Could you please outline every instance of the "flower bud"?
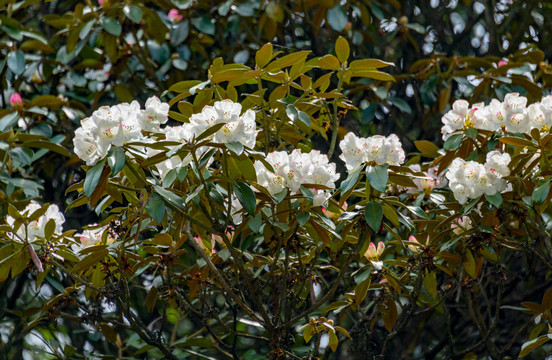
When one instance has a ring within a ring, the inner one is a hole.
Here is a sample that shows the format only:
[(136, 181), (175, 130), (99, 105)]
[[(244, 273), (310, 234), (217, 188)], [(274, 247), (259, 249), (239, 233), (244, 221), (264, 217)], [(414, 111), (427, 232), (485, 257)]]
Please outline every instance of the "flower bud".
[(10, 98), (10, 104), (13, 108), (18, 109), (22, 108), (23, 104), (23, 101), (19, 93), (15, 92), (17, 93), (12, 94)]
[(168, 19), (175, 24), (181, 21), (182, 21), (183, 17), (176, 8), (174, 8), (170, 10), (168, 14)]

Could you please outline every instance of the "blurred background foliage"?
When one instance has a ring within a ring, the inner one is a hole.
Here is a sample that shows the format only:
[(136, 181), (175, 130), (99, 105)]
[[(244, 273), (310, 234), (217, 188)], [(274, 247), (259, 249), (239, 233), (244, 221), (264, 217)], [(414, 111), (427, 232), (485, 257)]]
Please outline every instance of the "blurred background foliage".
[[(474, 102), (503, 97), (508, 92), (518, 92), (535, 102), (549, 92), (552, 84), (551, 47), (552, 2), (546, 1), (484, 0), (442, 1), (301, 0), (151, 1), (44, 1), (34, 0), (18, 1), (0, 0), (0, 160), (0, 213), (5, 217), (8, 202), (16, 205), (41, 195), (44, 201), (65, 206), (65, 188), (82, 179), (81, 161), (71, 152), (73, 133), (80, 121), (100, 105), (137, 100), (143, 102), (149, 96), (162, 93), (175, 83), (186, 80), (206, 80), (208, 67), (219, 56), (227, 63), (253, 64), (256, 51), (267, 41), (284, 54), (310, 49), (315, 57), (331, 53), (338, 35), (345, 37), (351, 45), (352, 58), (378, 58), (396, 65), (384, 69), (395, 77), (395, 83), (384, 79), (363, 79), (345, 84), (344, 93), (359, 108), (345, 113), (342, 126), (363, 136), (398, 133), (407, 150), (414, 150), (413, 140), (428, 140), (441, 145), (440, 118), (454, 100), (461, 98)], [(17, 297), (31, 286), (22, 276), (0, 286), (0, 318), (23, 316), (16, 311), (36, 305), (36, 297)], [(83, 217), (94, 218), (82, 206), (67, 214), (70, 224), (76, 228), (83, 224)], [(322, 137), (313, 139), (314, 146), (326, 151), (328, 142)], [(20, 93), (23, 104), (9, 103), (13, 93)], [(14, 344), (20, 344), (23, 337), (16, 335)], [(170, 100), (171, 92), (163, 100)]]

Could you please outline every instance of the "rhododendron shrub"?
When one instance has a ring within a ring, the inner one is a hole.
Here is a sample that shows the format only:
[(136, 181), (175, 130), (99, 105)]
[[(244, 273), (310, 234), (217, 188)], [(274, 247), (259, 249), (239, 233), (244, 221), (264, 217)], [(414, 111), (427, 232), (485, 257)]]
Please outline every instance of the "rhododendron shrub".
[[(552, 290), (536, 286), (540, 304), (509, 296), (506, 286), (522, 286), (508, 282), (522, 257), (542, 273), (538, 279), (544, 282), (550, 267), (550, 194), (551, 115), (548, 96), (533, 105), (516, 92), (478, 105), (459, 99), (443, 117), (443, 149), (424, 140), (413, 143), (418, 151), (407, 154), (397, 134), (361, 137), (340, 127), (343, 110), (356, 110), (356, 105), (344, 96), (344, 87), (355, 78), (393, 79), (380, 69), (390, 64), (374, 59), (352, 60), (348, 42), (338, 37), (334, 54), (316, 58), (305, 52), (280, 55), (268, 44), (258, 50), (254, 67), (213, 60), (206, 81), (182, 81), (171, 86), (165, 96), (100, 107), (82, 121), (73, 138), (74, 149), (87, 175), (68, 189), (66, 213), (87, 206), (97, 215), (97, 223), (70, 230), (57, 206), (29, 202), (10, 206), (7, 221), (1, 226), (0, 281), (27, 275), (36, 289), (49, 289), (42, 304), (30, 310), (26, 330), (59, 334), (59, 326), (81, 327), (88, 335), (49, 343), (52, 356), (71, 357), (79, 351), (85, 358), (105, 357), (276, 359), (352, 358), (357, 359), (412, 358), (412, 349), (425, 344), (410, 337), (420, 326), (441, 323), (447, 336), (441, 346), (439, 334), (422, 338), (435, 348), (435, 358), (525, 356), (548, 342)], [(505, 344), (494, 334), (509, 316), (523, 316), (531, 330), (514, 335)], [(466, 323), (452, 323), (452, 312)]]

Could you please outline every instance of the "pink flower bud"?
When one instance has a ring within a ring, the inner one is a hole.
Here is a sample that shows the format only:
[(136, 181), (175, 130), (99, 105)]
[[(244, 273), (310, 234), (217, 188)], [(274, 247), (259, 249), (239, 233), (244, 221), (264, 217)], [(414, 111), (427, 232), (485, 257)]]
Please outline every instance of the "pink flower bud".
[(183, 17), (179, 12), (178, 10), (173, 8), (173, 9), (170, 10), (168, 14), (168, 19), (175, 24), (181, 21), (182, 21)]
[(19, 93), (15, 93), (11, 95), (10, 99), (10, 103), (13, 108), (21, 108), (23, 104), (23, 101)]
[(501, 60), (497, 63), (497, 67), (499, 67), (503, 66), (507, 64), (507, 61), (505, 60)]
[(99, 6), (103, 6), (103, 4), (104, 0), (98, 0), (98, 2)]
[(380, 241), (377, 246), (377, 249), (376, 246), (372, 243), (370, 243), (368, 248), (365, 254), (364, 255), (368, 260), (377, 259), (383, 253), (385, 248), (385, 244), (384, 243)]
[(373, 243), (369, 243), (369, 246), (365, 254), (364, 255), (366, 258), (371, 259), (376, 257), (377, 251), (376, 247)]

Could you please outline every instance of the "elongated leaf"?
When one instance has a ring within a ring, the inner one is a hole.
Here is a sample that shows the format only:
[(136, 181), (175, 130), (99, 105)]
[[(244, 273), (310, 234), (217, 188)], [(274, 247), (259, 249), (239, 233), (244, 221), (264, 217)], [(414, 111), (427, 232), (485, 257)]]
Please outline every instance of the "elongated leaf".
[(372, 200), (367, 203), (365, 207), (365, 219), (370, 227), (374, 232), (378, 232), (380, 229), (383, 217), (383, 211), (382, 207), (380, 203)]
[(272, 56), (273, 51), (273, 47), (271, 43), (267, 43), (256, 53), (255, 58), (256, 63), (257, 67), (262, 68), (269, 62)]
[(349, 172), (348, 178), (344, 180), (341, 184), (340, 188), (341, 194), (342, 196), (348, 192), (350, 190), (354, 188), (354, 187), (357, 183), (361, 173), (364, 167), (363, 165), (356, 167), (352, 172)]
[(336, 39), (335, 50), (336, 54), (340, 62), (343, 63), (347, 62), (348, 59), (350, 54), (350, 49), (349, 45), (347, 41), (344, 37), (340, 36), (339, 36), (337, 40)]
[(89, 199), (99, 182), (105, 163), (105, 159), (102, 159), (87, 172), (86, 177), (83, 188), (85, 194)]
[(547, 342), (552, 339), (552, 334), (547, 334), (539, 337), (533, 340), (525, 342), (522, 346), (521, 351), (518, 358), (522, 358), (526, 356), (531, 352), (541, 346)]
[(548, 196), (550, 190), (551, 182), (549, 179), (535, 189), (534, 190), (531, 196), (531, 198), (534, 204), (540, 204), (544, 203), (544, 202)]
[(49, 150), (55, 152), (64, 156), (69, 157), (71, 156), (68, 150), (65, 148), (59, 145), (52, 142), (39, 140), (34, 140), (36, 141), (27, 141), (21, 144), (21, 147), (38, 148), (48, 149)]
[(395, 64), (391, 62), (388, 62), (376, 59), (363, 59), (361, 60), (356, 60), (351, 62), (349, 68), (353, 70), (365, 70), (385, 67), (390, 66), (395, 66)]
[(94, 250), (94, 252), (92, 252), (85, 257), (73, 267), (72, 272), (74, 273), (78, 273), (94, 266), (101, 260), (106, 256), (107, 256), (109, 252), (107, 248), (98, 246)]
[(102, 26), (106, 32), (113, 35), (117, 37), (121, 35), (122, 28), (120, 23), (115, 19), (113, 18), (108, 17), (104, 18), (102, 22)]
[(528, 140), (516, 137), (502, 137), (498, 140), (501, 142), (507, 144), (524, 147), (535, 147), (534, 143)]
[(253, 191), (248, 185), (240, 181), (236, 181), (236, 186), (233, 187), (236, 196), (244, 208), (251, 216), (255, 216), (256, 200), (255, 194)]
[(372, 187), (377, 190), (381, 192), (385, 192), (387, 183), (389, 178), (388, 171), (388, 166), (386, 163), (385, 165), (367, 166), (366, 173), (367, 179)]
[(448, 138), (443, 145), (443, 149), (450, 151), (455, 150), (459, 148), (462, 142), (462, 134), (455, 134)]
[(112, 147), (111, 152), (110, 150), (111, 154), (108, 157), (108, 163), (111, 169), (111, 176), (113, 176), (119, 173), (124, 167), (126, 160), (126, 158), (125, 153), (123, 149), (119, 147)]

